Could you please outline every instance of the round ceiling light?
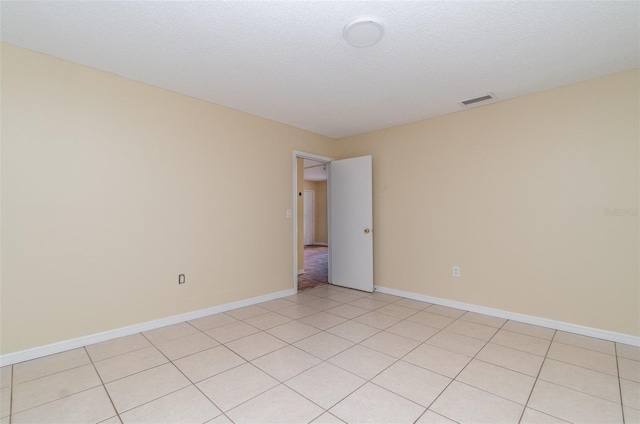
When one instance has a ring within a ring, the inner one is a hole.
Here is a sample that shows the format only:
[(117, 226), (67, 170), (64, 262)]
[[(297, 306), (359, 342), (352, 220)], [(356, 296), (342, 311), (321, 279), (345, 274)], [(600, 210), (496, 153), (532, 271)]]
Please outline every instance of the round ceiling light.
[(380, 41), (384, 34), (384, 28), (380, 23), (370, 19), (359, 19), (351, 22), (345, 26), (343, 34), (346, 41), (353, 46), (358, 47), (368, 47), (374, 45)]

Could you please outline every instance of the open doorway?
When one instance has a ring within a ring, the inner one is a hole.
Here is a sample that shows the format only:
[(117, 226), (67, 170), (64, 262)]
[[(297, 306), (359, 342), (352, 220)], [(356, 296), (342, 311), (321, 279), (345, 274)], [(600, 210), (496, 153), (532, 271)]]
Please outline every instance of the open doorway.
[(298, 274), (298, 291), (302, 291), (328, 284), (328, 229), (327, 182), (328, 178), (327, 163), (309, 159), (303, 159), (303, 240), (304, 262), (303, 273)]
[(294, 215), (296, 222), (294, 226), (296, 232), (294, 254), (295, 273), (294, 278), (294, 287), (299, 291), (303, 291), (329, 283), (329, 272), (330, 266), (329, 259), (328, 186), (329, 162), (333, 159), (300, 152), (294, 152), (294, 168), (295, 174), (294, 185), (296, 200), (295, 205), (296, 211)]

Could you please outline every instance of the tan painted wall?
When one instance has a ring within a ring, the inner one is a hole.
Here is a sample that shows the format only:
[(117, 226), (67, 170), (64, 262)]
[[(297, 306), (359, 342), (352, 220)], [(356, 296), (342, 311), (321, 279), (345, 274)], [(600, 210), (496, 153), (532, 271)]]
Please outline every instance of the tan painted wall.
[[(292, 150), (300, 150), (328, 156), (334, 141), (315, 134), (27, 50), (2, 44), (1, 116), (2, 162), (1, 353), (8, 353), (283, 290), (293, 288), (293, 220), (285, 217), (285, 209), (292, 209)], [(177, 274), (186, 273), (186, 285), (177, 285)]]
[[(293, 221), (285, 218), (285, 210), (294, 206), (291, 196), (292, 150), (342, 157), (370, 154), (374, 155), (375, 280), (379, 285), (635, 335), (640, 335), (638, 216), (606, 216), (603, 210), (639, 208), (639, 142), (638, 71), (628, 72), (344, 140), (337, 144), (328, 138), (37, 53), (1, 44), (1, 149), (1, 353), (8, 353), (290, 288), (293, 281)], [(461, 265), (462, 278), (451, 278), (451, 265)], [(188, 284), (177, 286), (178, 273), (186, 273)]]
[[(339, 141), (339, 158), (373, 154), (374, 171), (375, 284), (382, 286), (578, 324), (638, 336), (640, 332), (639, 221), (635, 212), (639, 207), (640, 74), (635, 70), (618, 74)], [(605, 209), (631, 210), (630, 216), (606, 216)], [(452, 265), (461, 266), (461, 278), (452, 278)]]
[(310, 181), (304, 180), (304, 190), (314, 190), (314, 229), (315, 243), (328, 243), (327, 209), (327, 181)]

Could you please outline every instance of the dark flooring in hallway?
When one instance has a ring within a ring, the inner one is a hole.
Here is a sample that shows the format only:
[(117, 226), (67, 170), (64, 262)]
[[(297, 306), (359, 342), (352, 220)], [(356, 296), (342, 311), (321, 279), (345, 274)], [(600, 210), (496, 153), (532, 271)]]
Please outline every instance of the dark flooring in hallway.
[(298, 290), (301, 291), (307, 290), (321, 285), (328, 284), (328, 250), (327, 246), (320, 246), (313, 245), (304, 247), (304, 267), (305, 273), (298, 276)]

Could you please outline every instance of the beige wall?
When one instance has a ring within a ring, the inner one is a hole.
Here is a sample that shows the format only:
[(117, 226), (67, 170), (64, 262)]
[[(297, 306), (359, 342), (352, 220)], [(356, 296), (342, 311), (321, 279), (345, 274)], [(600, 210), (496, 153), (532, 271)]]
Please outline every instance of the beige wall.
[[(1, 353), (8, 353), (283, 290), (293, 288), (293, 219), (286, 219), (285, 209), (292, 209), (292, 150), (301, 150), (327, 156), (334, 143), (328, 138), (13, 46), (2, 44), (1, 116), (2, 162)], [(177, 274), (186, 273), (186, 285), (177, 285)]]
[[(640, 336), (639, 216), (607, 216), (603, 210), (616, 208), (637, 210), (639, 206), (640, 74), (634, 70), (432, 119), (340, 140), (338, 157), (373, 154), (374, 174), (375, 281), (377, 285), (633, 335)], [(452, 278), (452, 265), (461, 266), (461, 278)]]
[[(1, 353), (8, 353), (291, 288), (293, 280), (293, 224), (284, 211), (294, 207), (291, 196), (292, 150), (342, 157), (370, 154), (374, 156), (375, 281), (378, 285), (640, 336), (638, 216), (605, 216), (604, 209), (639, 207), (639, 142), (638, 71), (632, 71), (348, 139), (338, 144), (328, 138), (2, 43), (1, 272)], [(451, 278), (451, 265), (460, 265), (463, 277)], [(186, 273), (187, 283), (178, 287), (178, 273)]]
[(312, 181), (304, 180), (304, 190), (314, 190), (314, 243), (328, 243), (327, 211), (327, 181)]

